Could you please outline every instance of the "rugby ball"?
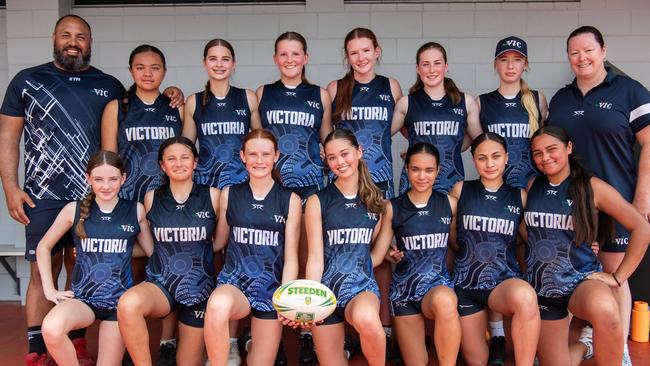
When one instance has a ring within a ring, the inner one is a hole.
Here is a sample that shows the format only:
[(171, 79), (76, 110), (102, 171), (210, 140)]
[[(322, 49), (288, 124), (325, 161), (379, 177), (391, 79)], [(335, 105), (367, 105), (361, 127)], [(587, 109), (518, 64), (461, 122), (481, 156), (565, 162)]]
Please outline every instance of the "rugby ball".
[(326, 286), (318, 282), (310, 280), (300, 279), (285, 283), (276, 290), (273, 295), (273, 304), (277, 312), (284, 317), (290, 320), (297, 322), (308, 323), (321, 321), (333, 313), (336, 307), (336, 298), (333, 292)]

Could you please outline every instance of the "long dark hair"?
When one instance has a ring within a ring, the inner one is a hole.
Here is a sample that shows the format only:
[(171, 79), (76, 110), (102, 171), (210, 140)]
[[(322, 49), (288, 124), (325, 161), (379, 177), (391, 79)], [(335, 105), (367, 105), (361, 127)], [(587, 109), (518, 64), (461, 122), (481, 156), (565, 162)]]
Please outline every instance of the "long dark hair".
[(436, 161), (436, 168), (438, 168), (440, 163), (440, 155), (438, 149), (434, 145), (427, 142), (419, 142), (412, 145), (408, 148), (404, 159), (405, 163), (405, 166), (409, 167), (408, 166), (413, 155), (417, 154), (422, 153), (428, 154), (434, 157)]
[[(586, 170), (573, 154), (569, 154), (568, 159), (570, 170), (570, 176), (572, 180), (569, 189), (569, 194), (574, 203), (572, 206), (572, 216), (575, 234), (575, 243), (578, 247), (581, 243), (591, 243), (604, 237), (611, 236), (612, 225), (609, 219), (607, 223), (601, 222), (600, 227), (604, 229), (599, 235), (599, 228), (598, 211), (594, 204), (594, 193), (590, 182), (593, 174)], [(546, 126), (537, 130), (531, 138), (531, 146), (536, 137), (543, 135), (549, 135), (559, 140), (567, 147), (571, 139), (563, 128), (556, 126)]]
[[(358, 163), (359, 182), (358, 183), (359, 189), (358, 193), (360, 201), (365, 205), (370, 212), (380, 214), (384, 213), (385, 205), (381, 191), (373, 182), (367, 166), (364, 160), (360, 159)], [(341, 139), (346, 141), (356, 149), (359, 149), (360, 146), (354, 134), (349, 129), (336, 129), (328, 134), (323, 143), (324, 148), (330, 142), (334, 140)]]
[[(354, 75), (354, 71), (350, 64), (348, 66), (348, 71), (343, 78), (337, 81), (337, 92), (335, 98), (335, 106), (332, 121), (337, 122), (341, 121), (344, 114), (351, 110), (352, 104), (352, 94), (355, 84)], [(374, 48), (380, 47), (377, 39), (374, 33), (370, 29), (358, 27), (350, 31), (345, 37), (343, 51), (347, 57), (347, 46), (350, 41), (361, 38), (367, 38), (371, 40)]]
[[(146, 44), (144, 44), (135, 48), (131, 53), (129, 57), (129, 69), (133, 68), (133, 63), (136, 56), (141, 53), (150, 52), (157, 54), (160, 58), (162, 63), (163, 68), (166, 70), (166, 61), (164, 55), (161, 50), (154, 46)], [(123, 96), (121, 104), (121, 109), (123, 113), (128, 113), (128, 105), (130, 97), (135, 94), (137, 87), (135, 83), (133, 83)]]
[(474, 156), (476, 150), (483, 142), (488, 141), (493, 141), (499, 143), (504, 149), (507, 153), (507, 141), (500, 135), (490, 131), (479, 134), (474, 140), (471, 146), (471, 155)]
[[(457, 105), (461, 102), (461, 93), (459, 89), (451, 78), (445, 77), (443, 83), (445, 92), (450, 98), (454, 106)], [(416, 54), (416, 65), (419, 65), (420, 59), (420, 55), (425, 51), (433, 49), (440, 51), (442, 54), (445, 64), (447, 64), (447, 54), (445, 48), (437, 42), (427, 42), (419, 48)], [(412, 94), (424, 88), (424, 85), (418, 74), (416, 74), (416, 80), (409, 90), (409, 93)]]
[[(97, 150), (90, 158), (87, 164), (85, 172), (89, 177), (94, 168), (104, 165), (108, 165), (117, 168), (120, 172), (120, 174), (124, 174), (125, 171), (123, 162), (119, 155), (114, 152), (105, 150)], [(77, 224), (75, 227), (75, 234), (82, 239), (88, 238), (84, 225), (84, 221), (88, 218), (90, 211), (90, 207), (96, 196), (92, 189), (83, 199), (79, 204), (79, 219)]]
[[(241, 150), (243, 152), (245, 151), (246, 145), (250, 140), (257, 139), (265, 139), (271, 141), (276, 152), (278, 151), (278, 144), (277, 140), (273, 134), (269, 131), (265, 129), (257, 129), (252, 131), (245, 135), (242, 141)], [(271, 170), (271, 175), (274, 181), (279, 184), (282, 184), (282, 179), (280, 174), (275, 167)]]
[[(190, 140), (183, 136), (175, 136), (167, 139), (162, 142), (158, 150), (158, 162), (160, 165), (163, 161), (165, 150), (170, 146), (174, 144), (179, 144), (184, 146), (188, 148), (191, 152), (194, 158), (194, 159), (198, 159), (199, 154), (195, 144)], [(169, 185), (169, 180), (166, 174), (163, 177), (163, 182), (161, 186), (155, 190), (155, 196), (158, 197), (166, 190)]]
[[(209, 51), (212, 47), (221, 46), (227, 48), (231, 54), (233, 62), (236, 61), (234, 48), (229, 42), (223, 39), (216, 38), (211, 40), (204, 46), (203, 56), (204, 62)], [(204, 87), (204, 91), (201, 103), (202, 110), (205, 109), (212, 94), (210, 87), (210, 81), (208, 80)]]
[[(283, 33), (276, 38), (274, 45), (274, 52), (277, 53), (277, 47), (280, 42), (285, 40), (290, 41), (297, 41), (301, 43), (304, 53), (307, 54), (307, 41), (300, 33), (292, 31), (288, 31)], [(306, 68), (307, 67), (303, 66), (301, 74), (301, 79), (304, 84), (310, 84), (306, 76)]]

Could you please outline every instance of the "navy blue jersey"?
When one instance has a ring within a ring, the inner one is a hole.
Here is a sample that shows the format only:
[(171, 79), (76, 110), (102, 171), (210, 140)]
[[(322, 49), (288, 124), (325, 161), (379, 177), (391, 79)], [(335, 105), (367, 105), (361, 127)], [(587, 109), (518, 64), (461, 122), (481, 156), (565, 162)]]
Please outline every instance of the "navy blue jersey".
[[(528, 181), (537, 174), (530, 152), (530, 136), (529, 115), (521, 102), (521, 92), (511, 99), (506, 98), (500, 94), (498, 90), (489, 93), (480, 95), (480, 120), (483, 131), (496, 133), (505, 138), (507, 143), (508, 164), (504, 173), (504, 180), (506, 184), (519, 189), (526, 189)], [(532, 90), (538, 115), (538, 124), (541, 120), (541, 112), (539, 108), (539, 92)]]
[(528, 270), (527, 276), (530, 283), (540, 296), (556, 298), (570, 295), (578, 284), (590, 273), (601, 270), (600, 264), (589, 243), (581, 243), (576, 246), (572, 210), (573, 200), (569, 193), (569, 187), (572, 181), (570, 177), (566, 179), (558, 186), (551, 185), (548, 181), (546, 176), (538, 176), (529, 190), (524, 217), (526, 223), (528, 236), (528, 245), (525, 258)]
[(263, 127), (271, 131), (277, 139), (280, 156), (276, 166), (282, 178), (283, 186), (290, 187), (323, 186), (323, 164), (320, 156), (319, 135), (324, 110), (321, 98), (321, 90), (319, 86), (302, 83), (295, 88), (288, 88), (279, 80), (274, 83), (265, 85), (259, 107)]
[[(611, 69), (607, 68), (608, 73), (604, 81), (583, 96), (575, 81), (561, 89), (553, 97), (550, 102), (548, 125), (562, 126), (568, 133), (573, 143), (574, 153), (581, 158), (587, 168), (597, 176), (613, 186), (627, 200), (631, 202), (635, 192), (637, 176), (633, 148), (636, 141), (635, 134), (650, 125), (650, 94), (644, 86), (629, 77), (617, 75)], [(615, 245), (626, 245), (630, 235), (618, 224), (617, 234), (614, 239)]]
[(221, 189), (225, 187), (245, 181), (248, 176), (239, 154), (244, 136), (250, 131), (250, 110), (247, 98), (246, 90), (231, 86), (226, 96), (220, 99), (210, 94), (205, 108), (201, 104), (204, 92), (195, 93), (196, 106), (193, 116), (196, 125), (199, 148), (199, 159), (195, 174), (195, 181), (200, 184), (204, 184)]
[(404, 253), (404, 257), (396, 266), (393, 272), (390, 293), (390, 300), (394, 302), (415, 301), (421, 300), (431, 288), (440, 285), (451, 286), (451, 280), (445, 262), (452, 215), (448, 197), (438, 192), (433, 192), (425, 207), (419, 208), (415, 206), (406, 193), (391, 200), (393, 215), (392, 225), (396, 241), (397, 248)]
[(155, 192), (152, 205), (147, 215), (153, 235), (155, 245), (153, 254), (149, 260), (146, 268), (147, 280), (160, 284), (172, 295), (173, 299), (183, 305), (189, 306), (206, 301), (214, 288), (214, 279), (215, 273), (213, 249), (213, 238), (216, 222), (216, 218), (210, 196), (210, 187), (195, 183), (188, 198), (184, 203), (180, 203), (175, 200), (168, 186), (159, 187), (160, 192)]
[(158, 160), (158, 149), (164, 140), (171, 137), (180, 136), (182, 127), (180, 115), (178, 109), (169, 106), (169, 100), (161, 94), (152, 105), (146, 105), (135, 93), (129, 98), (127, 113), (122, 112), (121, 99), (118, 111), (118, 148), (121, 156), (125, 163), (127, 179), (121, 189), (120, 196), (129, 199), (135, 199), (142, 203), (146, 192), (157, 188), (162, 184), (163, 176)]
[(259, 200), (255, 198), (248, 182), (230, 186), (226, 219), (230, 227), (230, 231), (224, 267), (219, 273), (217, 283), (222, 284), (230, 284), (238, 288), (246, 295), (252, 308), (261, 311), (274, 311), (272, 300), (273, 293), (281, 283), (284, 260), (284, 246), (286, 221), (289, 213), (291, 191), (275, 183), (264, 199)]
[(73, 239), (76, 250), (76, 261), (72, 276), (72, 290), (76, 298), (99, 308), (110, 309), (115, 309), (119, 298), (125, 291), (133, 285), (133, 278), (131, 268), (131, 260), (133, 247), (136, 237), (140, 230), (137, 214), (137, 203), (129, 200), (120, 199), (112, 211), (108, 213), (101, 211), (94, 200), (91, 204), (88, 217), (84, 220), (84, 228), (88, 237), (82, 240), (74, 231), (79, 220), (80, 201), (77, 203), (73, 228)]
[(23, 70), (14, 77), (8, 87), (0, 112), (5, 115), (24, 118), (25, 178), (24, 190), (36, 199), (71, 200), (81, 200), (87, 192), (85, 170), (89, 157), (100, 148), (100, 122), (105, 105), (112, 100), (122, 97), (123, 88), (118, 80), (92, 67), (80, 72), (67, 72), (59, 69), (51, 62)]
[[(449, 192), (455, 183), (464, 179), (464, 168), (461, 155), (464, 136), (467, 125), (467, 113), (464, 93), (461, 93), (461, 99), (457, 106), (453, 104), (450, 97), (446, 94), (441, 100), (434, 100), (422, 89), (408, 95), (408, 108), (405, 118), (404, 125), (407, 129), (409, 146), (419, 142), (426, 142), (435, 146), (440, 154), (440, 166), (438, 175), (434, 184), (434, 189), (445, 193)], [(409, 186), (405, 171), (404, 169), (400, 181), (400, 191), (406, 191)]]
[[(366, 84), (355, 82), (352, 94), (352, 106), (350, 111), (344, 112), (341, 116), (341, 121), (335, 124), (335, 128), (342, 128), (352, 130), (363, 150), (364, 160), (367, 164), (374, 183), (388, 182), (390, 187), (389, 192), (393, 191), (393, 179), (391, 145), (391, 125), (395, 102), (392, 96), (390, 80), (386, 77), (377, 74), (374, 79)], [(332, 113), (335, 114), (336, 98), (333, 102)]]
[(492, 289), (506, 279), (521, 276), (516, 258), (516, 242), (519, 226), (523, 212), (521, 196), (521, 190), (504, 184), (495, 192), (487, 191), (480, 180), (473, 180), (464, 182), (458, 204), (457, 219), (457, 242), (459, 249), (456, 255), (454, 267), (454, 282), (456, 286), (465, 289), (476, 289), (487, 290)]
[(379, 296), (377, 284), (374, 277), (372, 262), (370, 255), (372, 236), (380, 215), (369, 212), (365, 205), (357, 197), (350, 199), (346, 198), (338, 189), (335, 184), (331, 184), (317, 193), (320, 204), (323, 229), (324, 253), (324, 271), (321, 282), (333, 291), (337, 299), (337, 307), (343, 307), (359, 293), (365, 291), (371, 291)]

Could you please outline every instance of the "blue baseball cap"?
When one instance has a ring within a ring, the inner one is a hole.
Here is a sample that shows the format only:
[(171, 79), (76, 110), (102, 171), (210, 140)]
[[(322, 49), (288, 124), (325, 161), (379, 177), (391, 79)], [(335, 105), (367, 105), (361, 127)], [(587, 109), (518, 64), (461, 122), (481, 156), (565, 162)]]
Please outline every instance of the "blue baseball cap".
[(514, 36), (510, 36), (499, 41), (497, 44), (495, 52), (495, 58), (499, 57), (502, 54), (508, 51), (514, 51), (519, 53), (523, 56), (527, 58), (527, 45), (525, 41), (520, 38)]

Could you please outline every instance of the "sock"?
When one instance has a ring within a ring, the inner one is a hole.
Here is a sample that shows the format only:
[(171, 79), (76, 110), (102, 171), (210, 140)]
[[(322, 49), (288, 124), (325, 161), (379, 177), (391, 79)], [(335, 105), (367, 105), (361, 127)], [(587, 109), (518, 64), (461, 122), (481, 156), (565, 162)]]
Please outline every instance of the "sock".
[(503, 325), (503, 321), (498, 321), (494, 322), (489, 322), (489, 326), (491, 337), (505, 337), (505, 335)]
[(392, 327), (390, 326), (385, 326), (387, 325), (383, 326), (384, 331), (386, 335), (386, 337), (392, 337)]
[(160, 344), (161, 347), (166, 345), (170, 345), (175, 348), (177, 347), (177, 341), (176, 339), (172, 339), (164, 340), (161, 339)]
[(238, 339), (236, 337), (233, 337), (229, 338), (230, 345), (231, 344), (237, 344)]
[(28, 353), (36, 353), (40, 355), (47, 353), (47, 349), (42, 336), (41, 331), (41, 325), (28, 327), (27, 334), (29, 348)]
[(86, 328), (83, 328), (79, 329), (73, 330), (68, 333), (68, 337), (72, 340), (74, 340), (80, 338), (85, 338), (86, 330)]

